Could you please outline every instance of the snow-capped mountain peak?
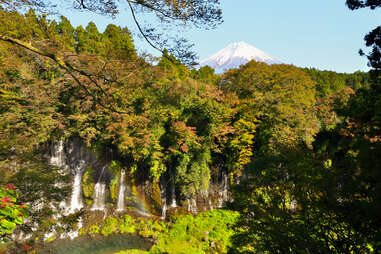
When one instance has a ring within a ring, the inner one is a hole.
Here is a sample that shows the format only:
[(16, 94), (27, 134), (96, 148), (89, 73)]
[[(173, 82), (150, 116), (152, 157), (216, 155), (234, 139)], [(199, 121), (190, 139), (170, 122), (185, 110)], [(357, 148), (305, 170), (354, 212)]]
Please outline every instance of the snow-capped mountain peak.
[(229, 45), (215, 54), (210, 57), (206, 59), (201, 61), (198, 67), (202, 67), (207, 65), (215, 69), (216, 73), (221, 73), (229, 69), (236, 68), (243, 64), (245, 64), (251, 60), (254, 60), (260, 62), (264, 62), (268, 64), (279, 64), (282, 62), (268, 55), (264, 52), (246, 43), (241, 41), (242, 42), (236, 42)]

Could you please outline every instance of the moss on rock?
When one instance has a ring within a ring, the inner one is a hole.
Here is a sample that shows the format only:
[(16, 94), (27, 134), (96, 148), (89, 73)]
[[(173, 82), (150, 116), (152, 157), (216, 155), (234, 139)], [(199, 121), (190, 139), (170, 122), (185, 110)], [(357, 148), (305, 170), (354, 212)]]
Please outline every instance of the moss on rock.
[(90, 167), (86, 167), (83, 176), (82, 185), (83, 193), (87, 205), (91, 205), (93, 201), (92, 198), (93, 198), (95, 182), (94, 184), (94, 170)]
[(115, 176), (115, 177), (111, 179), (110, 184), (110, 192), (111, 200), (114, 202), (116, 202), (118, 197), (119, 181), (119, 179), (120, 173), (116, 175)]

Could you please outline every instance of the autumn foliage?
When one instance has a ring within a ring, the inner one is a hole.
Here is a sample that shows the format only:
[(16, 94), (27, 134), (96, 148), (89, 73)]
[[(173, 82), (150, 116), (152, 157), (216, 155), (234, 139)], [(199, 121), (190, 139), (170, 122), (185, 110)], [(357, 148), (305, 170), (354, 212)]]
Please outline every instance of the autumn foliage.
[(21, 203), (17, 200), (18, 193), (14, 185), (9, 183), (4, 186), (0, 188), (0, 240), (5, 241), (12, 233), (16, 226), (23, 223), (23, 219), (27, 216), (26, 211), (27, 207), (25, 204)]

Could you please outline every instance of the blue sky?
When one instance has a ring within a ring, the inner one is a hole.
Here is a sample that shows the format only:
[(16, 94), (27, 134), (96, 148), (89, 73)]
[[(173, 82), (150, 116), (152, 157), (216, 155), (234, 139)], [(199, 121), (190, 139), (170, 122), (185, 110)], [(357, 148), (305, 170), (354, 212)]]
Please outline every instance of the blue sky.
[[(359, 70), (368, 70), (366, 58), (359, 56), (357, 52), (364, 44), (363, 38), (366, 33), (381, 24), (381, 10), (365, 10), (350, 11), (345, 5), (345, 0), (322, 0), (318, 1), (306, 0), (293, 0), (289, 1), (281, 0), (221, 0), (224, 23), (214, 30), (200, 30), (192, 29), (187, 31), (185, 36), (195, 43), (194, 49), (199, 55), (201, 59), (208, 57), (229, 44), (236, 41), (244, 41), (287, 63), (302, 67), (310, 67), (341, 72), (353, 72)], [(63, 14), (68, 17), (74, 25), (84, 25), (93, 20), (102, 31), (109, 22), (122, 26), (126, 26), (136, 34), (137, 30), (133, 23), (129, 12), (123, 10), (117, 18), (113, 19), (80, 12), (67, 12)], [(135, 42), (139, 50), (154, 53), (147, 43), (140, 40), (135, 36)]]

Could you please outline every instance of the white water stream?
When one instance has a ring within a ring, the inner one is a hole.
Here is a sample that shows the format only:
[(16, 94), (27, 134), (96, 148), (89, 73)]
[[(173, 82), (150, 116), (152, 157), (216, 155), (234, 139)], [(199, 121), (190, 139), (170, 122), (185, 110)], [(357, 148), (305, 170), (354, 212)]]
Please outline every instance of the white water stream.
[(95, 184), (94, 191), (94, 202), (92, 207), (91, 210), (104, 210), (105, 206), (105, 192), (106, 186), (104, 183), (98, 182)]
[(171, 180), (170, 188), (171, 194), (170, 192), (171, 196), (171, 201), (170, 205), (172, 208), (176, 208), (177, 206), (176, 200), (175, 185), (174, 180)]
[(222, 172), (222, 184), (221, 189), (223, 190), (219, 191), (219, 193), (217, 203), (217, 207), (220, 208), (223, 206), (224, 202), (228, 200), (228, 174), (227, 176), (226, 172)]
[(162, 184), (160, 188), (161, 189), (160, 194), (161, 194), (162, 208), (161, 217), (164, 221), (166, 217), (167, 206), (166, 189)]
[(101, 182), (104, 171), (105, 171), (105, 166), (104, 168), (103, 166), (102, 171), (96, 184), (95, 185), (94, 190), (93, 205), (91, 209), (92, 210), (104, 210), (105, 206), (105, 200), (106, 188), (106, 184), (102, 182)]
[(82, 167), (78, 167), (75, 173), (73, 186), (71, 199), (70, 204), (70, 212), (76, 212), (74, 211), (79, 210), (84, 207), (83, 206), (82, 199), (82, 195), (81, 191), (82, 187), (81, 182), (82, 184)]
[(163, 198), (162, 201), (162, 212), (161, 217), (164, 221), (166, 217), (167, 206), (166, 202), (166, 198)]
[(188, 207), (188, 212), (192, 213), (193, 214), (197, 214), (197, 207), (196, 200), (193, 198), (189, 199), (187, 199)]
[(56, 166), (60, 168), (63, 168), (67, 166), (65, 162), (64, 146), (64, 142), (65, 141), (61, 140), (60, 141), (52, 146), (51, 151), (50, 164)]
[(126, 187), (124, 182), (125, 176), (125, 171), (124, 169), (121, 171), (119, 183), (119, 188), (117, 204), (117, 211), (123, 211), (125, 206), (125, 193)]

